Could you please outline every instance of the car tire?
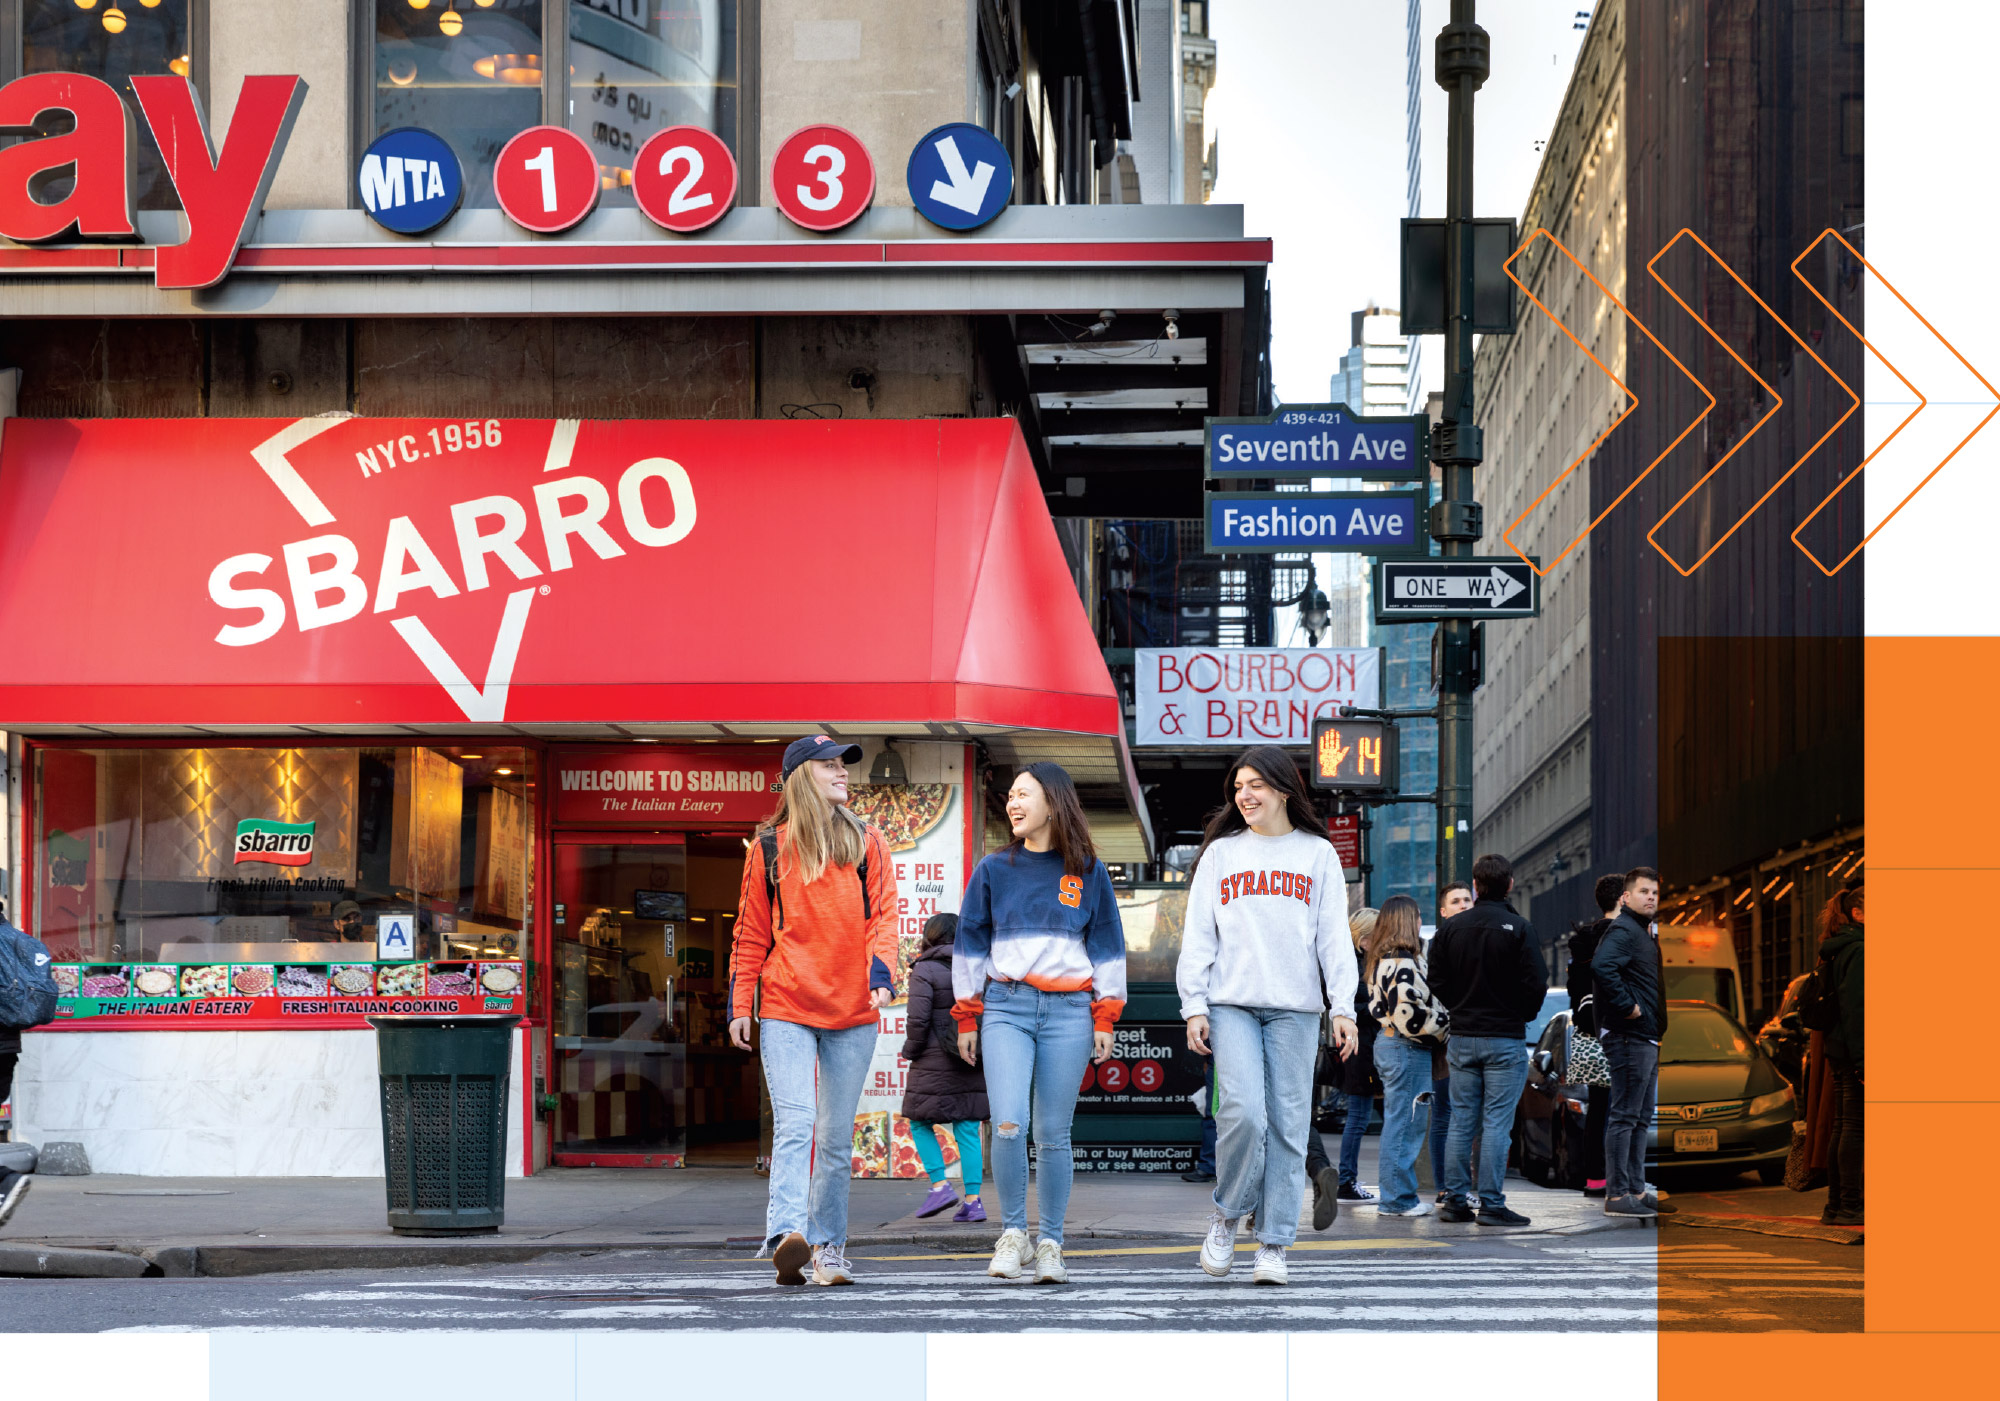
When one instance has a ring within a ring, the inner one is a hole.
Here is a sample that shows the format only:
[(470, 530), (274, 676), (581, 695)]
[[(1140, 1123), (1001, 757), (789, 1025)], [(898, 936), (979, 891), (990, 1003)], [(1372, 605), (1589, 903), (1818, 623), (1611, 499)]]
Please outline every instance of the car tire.
[(1759, 1180), (1764, 1186), (1774, 1186), (1781, 1185), (1785, 1179), (1786, 1165), (1782, 1163), (1760, 1165), (1756, 1170)]

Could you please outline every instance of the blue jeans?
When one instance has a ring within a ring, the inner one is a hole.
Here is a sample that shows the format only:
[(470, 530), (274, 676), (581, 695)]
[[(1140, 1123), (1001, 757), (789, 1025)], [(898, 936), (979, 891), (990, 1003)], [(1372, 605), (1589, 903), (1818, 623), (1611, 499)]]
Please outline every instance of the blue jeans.
[(1514, 1114), (1525, 1083), (1527, 1060), (1525, 1041), (1512, 1037), (1475, 1037), (1452, 1035), (1448, 1043), (1452, 1115), (1447, 1144), (1447, 1198), (1462, 1205), (1474, 1187), (1471, 1161), (1475, 1136), (1482, 1142), (1477, 1189), (1482, 1211), (1505, 1207), (1503, 1185)]
[(1379, 1035), (1374, 1044), (1374, 1063), (1384, 1087), (1383, 1113), (1384, 1121), (1380, 1144), (1378, 1208), (1387, 1211), (1405, 1211), (1417, 1205), (1420, 1198), (1413, 1169), (1424, 1142), (1424, 1107), (1417, 1102), (1417, 1096), (1430, 1085), (1430, 1050), (1416, 1046), (1405, 1036)]
[(994, 1129), (992, 1177), (1000, 1196), (1003, 1229), (1027, 1230), (1028, 1140), (1032, 1097), (1032, 1126), (1037, 1149), (1040, 1238), (1060, 1243), (1074, 1173), (1070, 1134), (1074, 1108), (1094, 1045), (1090, 991), (1044, 992), (1024, 982), (991, 981), (986, 985), (979, 1046)]
[(811, 1246), (846, 1240), (855, 1115), (879, 1035), (876, 1022), (841, 1030), (827, 1030), (764, 1017), (760, 1022), (761, 1060), (773, 1108), (773, 1137), (765, 1243), (772, 1245), (792, 1231), (802, 1231)]
[(1341, 1142), (1338, 1170), (1338, 1178), (1341, 1185), (1352, 1186), (1358, 1182), (1359, 1155), (1365, 1133), (1374, 1111), (1373, 1096), (1347, 1094), (1343, 1096), (1346, 1110)]
[(1441, 1190), (1447, 1180), (1446, 1153), (1451, 1117), (1450, 1081), (1448, 1076), (1431, 1081), (1430, 1123), (1429, 1140), (1434, 1182)]
[(1309, 1125), (1319, 1022), (1317, 1013), (1212, 1005), (1209, 1014), (1220, 1100), (1218, 1115), (1218, 1182), (1213, 1201), (1226, 1217), (1237, 1218), (1255, 1210), (1257, 1239), (1267, 1245), (1288, 1246), (1294, 1243), (1305, 1190), (1305, 1138)]
[(910, 1120), (915, 1149), (933, 1185), (943, 1185), (947, 1179), (946, 1167), (936, 1131), (940, 1127), (949, 1127), (958, 1146), (964, 1195), (968, 1197), (978, 1196), (981, 1190), (983, 1162), (979, 1121), (961, 1121), (942, 1126), (928, 1121)]
[(1610, 1102), (1605, 1133), (1606, 1198), (1643, 1195), (1645, 1188), (1644, 1162), (1648, 1135), (1654, 1117), (1659, 1047), (1644, 1038), (1609, 1031), (1601, 1037), (1611, 1075)]

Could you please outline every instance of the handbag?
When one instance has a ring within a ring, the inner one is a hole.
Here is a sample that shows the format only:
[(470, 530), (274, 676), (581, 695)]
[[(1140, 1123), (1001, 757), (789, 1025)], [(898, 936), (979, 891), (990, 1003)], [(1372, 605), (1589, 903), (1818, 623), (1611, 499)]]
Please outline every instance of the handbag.
[(1609, 1088), (1611, 1084), (1611, 1076), (1607, 1057), (1598, 1038), (1571, 1028), (1569, 1058), (1564, 1078), (1568, 1083)]
[(1812, 1170), (1808, 1152), (1808, 1124), (1800, 1119), (1792, 1124), (1792, 1137), (1784, 1168), (1783, 1185), (1796, 1193), (1809, 1191), (1821, 1184), (1816, 1180), (1821, 1176)]

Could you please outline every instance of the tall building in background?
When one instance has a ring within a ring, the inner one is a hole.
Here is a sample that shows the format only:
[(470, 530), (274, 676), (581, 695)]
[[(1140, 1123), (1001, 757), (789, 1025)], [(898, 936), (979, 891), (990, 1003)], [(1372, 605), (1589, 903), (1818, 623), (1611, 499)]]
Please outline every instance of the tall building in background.
[[(1421, 216), (1421, 129), (1423, 82), (1423, 58), (1427, 50), (1422, 38), (1422, 0), (1408, 0), (1406, 18), (1406, 217), (1416, 218)], [(1410, 337), (1407, 342), (1409, 395), (1405, 411), (1414, 414), (1422, 408), (1422, 337)]]
[(1398, 311), (1372, 304), (1351, 314), (1351, 347), (1343, 356), (1331, 384), (1330, 402), (1345, 403), (1357, 413), (1371, 415), (1396, 415), (1414, 412), (1410, 405), (1414, 391), (1409, 347), (1412, 340), (1401, 335)]
[[(1552, 320), (1529, 307), (1515, 335), (1482, 337), (1475, 358), (1474, 391), (1493, 469), (1481, 475), (1488, 544), (1534, 504), (1513, 541), (1545, 566), (1541, 617), (1487, 628), (1484, 676), (1474, 716), (1474, 843), (1477, 850), (1505, 853), (1514, 863), (1518, 906), (1548, 939), (1588, 914), (1595, 871), (1591, 830), (1591, 570), (1586, 546), (1555, 562), (1590, 525), (1590, 468), (1572, 472), (1533, 504), (1566, 465), (1577, 460), (1625, 407), (1625, 397)], [(1602, 0), (1585, 39), (1520, 223), (1523, 230), (1548, 229), (1619, 301), (1626, 301), (1625, 38), (1621, 0)], [(1533, 295), (1564, 316), (1608, 370), (1625, 380), (1626, 349), (1622, 318), (1588, 312), (1596, 290), (1544, 239), (1516, 266)]]
[(1206, 130), (1205, 100), (1216, 79), (1216, 49), (1209, 31), (1210, 0), (1180, 0), (1180, 64), (1183, 135), (1181, 160), (1182, 192), (1176, 202), (1207, 203), (1212, 196), (1217, 173), (1217, 139)]

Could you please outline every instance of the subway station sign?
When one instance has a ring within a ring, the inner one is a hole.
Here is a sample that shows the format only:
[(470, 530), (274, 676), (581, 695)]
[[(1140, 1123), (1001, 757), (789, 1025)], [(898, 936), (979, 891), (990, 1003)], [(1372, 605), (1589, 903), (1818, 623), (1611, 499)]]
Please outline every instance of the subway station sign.
[(1396, 481), (1419, 480), (1427, 476), (1429, 465), (1423, 448), (1429, 424), (1426, 416), (1362, 417), (1343, 404), (1287, 405), (1261, 417), (1208, 418), (1205, 426), (1204, 461), (1206, 478), (1340, 478)]

